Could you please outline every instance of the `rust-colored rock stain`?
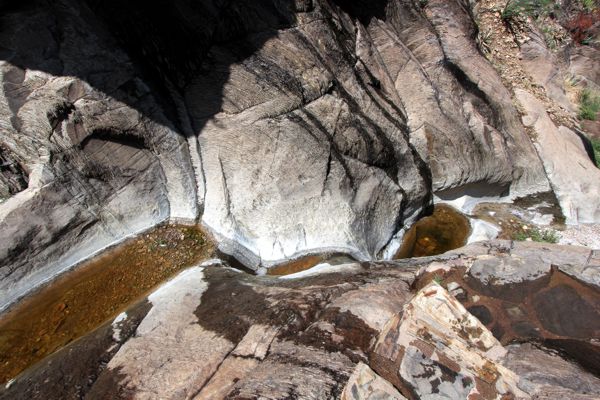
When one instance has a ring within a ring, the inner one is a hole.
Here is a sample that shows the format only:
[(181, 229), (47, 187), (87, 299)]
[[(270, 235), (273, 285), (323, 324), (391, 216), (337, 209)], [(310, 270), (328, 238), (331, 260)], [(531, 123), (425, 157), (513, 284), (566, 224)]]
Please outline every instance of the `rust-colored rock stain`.
[(593, 373), (600, 373), (600, 348), (595, 344), (600, 335), (600, 295), (595, 288), (568, 275), (555, 267), (546, 275), (534, 280), (504, 285), (481, 285), (476, 279), (470, 278), (466, 271), (466, 267), (457, 266), (449, 271), (442, 270), (425, 272), (414, 285), (417, 291), (435, 279), (445, 288), (451, 282), (456, 282), (464, 292), (461, 303), (486, 325), (502, 345), (532, 340), (563, 351)]
[(444, 204), (439, 204), (435, 206), (433, 214), (423, 218), (413, 225), (405, 235), (402, 246), (396, 254), (395, 259), (404, 258), (430, 256), (437, 255), (461, 247), (466, 244), (467, 239), (470, 233), (470, 224), (467, 218), (452, 207)]
[(166, 225), (154, 229), (105, 252), (55, 280), (15, 306), (0, 319), (0, 382), (6, 382), (36, 362), (65, 345), (92, 330), (114, 316), (162, 282), (184, 268), (195, 264), (213, 253), (214, 247), (200, 228), (194, 226)]

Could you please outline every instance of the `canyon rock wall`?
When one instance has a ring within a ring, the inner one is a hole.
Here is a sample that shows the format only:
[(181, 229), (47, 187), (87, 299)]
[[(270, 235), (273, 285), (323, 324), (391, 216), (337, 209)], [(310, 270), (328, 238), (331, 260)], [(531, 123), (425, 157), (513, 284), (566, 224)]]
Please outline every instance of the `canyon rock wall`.
[(340, 0), (178, 1), (161, 3), (63, 0), (51, 3), (33, 0), (22, 3), (3, 1), (0, 36), (0, 154), (3, 165), (0, 191), (6, 198), (0, 205), (0, 307), (86, 256), (137, 231), (169, 219), (200, 221), (214, 234), (222, 251), (231, 254), (256, 271), (305, 253), (325, 251), (345, 252), (362, 261), (391, 254), (402, 231), (430, 205), (433, 193), (450, 198), (484, 187), (486, 194), (519, 196), (551, 190), (542, 165), (519, 119), (509, 91), (473, 41), (477, 29), (469, 9), (460, 1), (429, 1), (424, 9), (419, 1), (382, 0), (353, 2)]

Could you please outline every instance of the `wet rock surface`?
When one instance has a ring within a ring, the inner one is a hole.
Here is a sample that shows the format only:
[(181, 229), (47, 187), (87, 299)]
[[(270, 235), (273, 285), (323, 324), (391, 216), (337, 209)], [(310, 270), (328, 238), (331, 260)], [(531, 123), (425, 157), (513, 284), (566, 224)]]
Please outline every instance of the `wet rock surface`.
[[(518, 296), (484, 292), (475, 286), (467, 268), (483, 257), (521, 257), (526, 261), (534, 261), (533, 244), (492, 241), (468, 246), (446, 255), (394, 261), (355, 264), (349, 269), (294, 279), (251, 276), (220, 264), (188, 269), (149, 296), (139, 307), (127, 311), (127, 319), (119, 318), (41, 362), (0, 391), (0, 399), (91, 399), (124, 398), (157, 399), (174, 397), (198, 399), (236, 398), (315, 399), (441, 398), (507, 399), (548, 398), (561, 395), (576, 399), (589, 399), (596, 395), (599, 383), (596, 358), (597, 354), (599, 289), (560, 271), (559, 267), (569, 259), (574, 264), (587, 261), (580, 248), (546, 245), (544, 259), (552, 259), (553, 268), (541, 277), (534, 273), (515, 281), (493, 280), (486, 286), (511, 287)], [(506, 276), (504, 269), (491, 268), (490, 275)], [(76, 360), (72, 355), (87, 348), (87, 357)], [(441, 278), (441, 285), (429, 281), (434, 274)], [(460, 288), (465, 298), (452, 295)], [(571, 307), (567, 312), (557, 301)]]
[(203, 231), (194, 226), (169, 225), (159, 227), (108, 251), (104, 254), (79, 266), (74, 270), (51, 282), (29, 298), (18, 304), (0, 318), (0, 382), (5, 382), (36, 362), (72, 341), (86, 334), (144, 296), (155, 287), (185, 268), (197, 264), (200, 260), (210, 257), (214, 247)]

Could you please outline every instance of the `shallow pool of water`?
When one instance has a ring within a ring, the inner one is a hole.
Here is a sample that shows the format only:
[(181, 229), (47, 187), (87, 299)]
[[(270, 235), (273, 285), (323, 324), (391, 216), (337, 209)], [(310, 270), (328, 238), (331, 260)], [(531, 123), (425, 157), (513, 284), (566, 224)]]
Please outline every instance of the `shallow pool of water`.
[(156, 228), (109, 250), (56, 279), (13, 307), (0, 318), (0, 382), (6, 382), (42, 358), (95, 328), (116, 315), (159, 284), (184, 268), (195, 264), (213, 254), (215, 248), (200, 228), (193, 226), (168, 225)]
[(452, 207), (444, 204), (439, 204), (434, 207), (433, 214), (423, 218), (413, 225), (405, 235), (401, 247), (394, 258), (404, 258), (430, 256), (437, 255), (461, 247), (465, 245), (469, 236), (471, 230), (468, 218)]

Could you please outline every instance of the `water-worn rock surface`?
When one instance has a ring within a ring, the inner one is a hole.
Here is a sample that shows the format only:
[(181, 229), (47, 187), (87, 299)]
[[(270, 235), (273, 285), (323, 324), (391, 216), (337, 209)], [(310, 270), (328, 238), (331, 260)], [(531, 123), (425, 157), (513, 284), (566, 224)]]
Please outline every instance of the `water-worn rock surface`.
[[(581, 248), (549, 245), (538, 257), (538, 245), (498, 241), (472, 245), (447, 255), (398, 261), (356, 264), (335, 272), (296, 279), (251, 276), (217, 264), (189, 269), (170, 281), (121, 318), (74, 343), (24, 373), (0, 392), (0, 399), (90, 399), (125, 398), (148, 399), (179, 398), (204, 399), (236, 398), (307, 399), (447, 398), (502, 399), (550, 398), (561, 393), (570, 398), (592, 399), (598, 394), (597, 321), (600, 287), (583, 283), (576, 267), (556, 284), (547, 270), (541, 278), (536, 267), (530, 276), (496, 281), (492, 293), (479, 289), (468, 268), (484, 258), (520, 257), (527, 263), (548, 262), (563, 270), (568, 264), (598, 270)], [(576, 306), (577, 314), (556, 306), (556, 296), (562, 296), (561, 304)], [(462, 295), (449, 281), (461, 276)], [(506, 293), (534, 298), (533, 302), (506, 297)], [(440, 285), (429, 280), (434, 273), (443, 278)], [(494, 269), (496, 275), (507, 277), (506, 268)], [(88, 357), (73, 358), (84, 350)], [(522, 291), (514, 287), (518, 285), (530, 285)]]
[(429, 204), (433, 192), (453, 198), (477, 186), (497, 195), (521, 195), (550, 190), (543, 167), (517, 115), (508, 90), (471, 38), (477, 30), (470, 13), (458, 2), (380, 0), (370, 4), (328, 0), (301, 1), (281, 0), (214, 2), (209, 0), (158, 4), (61, 0), (52, 4), (40, 1), (2, 3), (1, 53), (0, 144), (3, 167), (0, 193), (11, 195), (0, 204), (1, 307), (91, 253), (130, 234), (167, 219), (201, 220), (218, 238), (220, 248), (255, 270), (316, 251), (341, 252), (362, 260), (394, 255), (401, 231)]
[[(223, 259), (188, 269), (128, 310), (24, 372), (0, 391), (2, 399), (334, 399), (507, 399), (594, 398), (600, 385), (600, 254), (591, 249), (505, 241), (482, 242), (433, 257), (388, 261), (396, 255), (431, 255), (461, 246), (469, 231), (469, 220), (442, 213), (409, 228), (436, 203), (448, 203), (468, 214), (481, 202), (515, 201), (527, 223), (599, 223), (600, 177), (589, 140), (577, 120), (583, 89), (599, 90), (598, 12), (578, 1), (559, 2), (553, 9), (522, 9), (511, 17), (503, 0), (418, 0), (175, 0), (168, 2), (73, 0), (0, 0), (0, 311), (49, 280), (110, 245), (167, 220), (202, 224), (215, 238)], [(10, 354), (11, 340), (2, 342), (7, 379), (37, 358), (74, 339), (64, 316), (75, 309), (60, 302), (45, 316), (60, 340), (47, 345), (45, 327), (31, 348), (33, 358)], [(100, 272), (121, 288), (127, 260)], [(495, 226), (476, 224), (468, 241), (497, 234)], [(528, 228), (510, 216), (503, 237)], [(176, 259), (153, 258), (162, 272)], [(476, 210), (497, 213), (502, 207), (481, 204)], [(231, 269), (227, 263), (257, 272), (257, 276)], [(193, 258), (194, 250), (182, 245), (175, 249)], [(105, 319), (116, 308), (96, 312)], [(71, 299), (70, 289), (58, 297)]]

